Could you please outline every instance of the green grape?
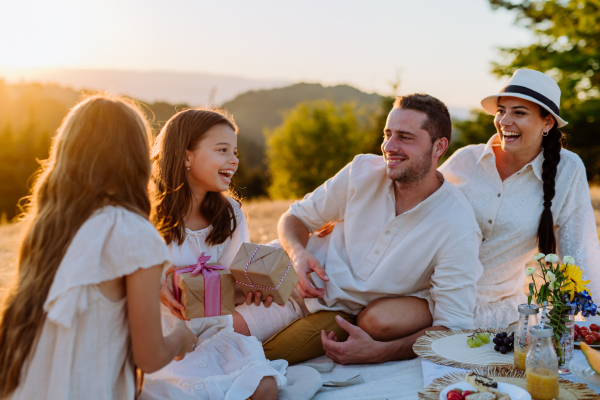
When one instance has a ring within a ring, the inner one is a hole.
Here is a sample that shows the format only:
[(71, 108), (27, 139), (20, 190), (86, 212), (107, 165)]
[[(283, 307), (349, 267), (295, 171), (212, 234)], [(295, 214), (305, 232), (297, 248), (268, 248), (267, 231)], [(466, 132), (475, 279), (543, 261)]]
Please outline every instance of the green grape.
[(481, 333), (480, 336), (481, 341), (486, 344), (489, 343), (490, 340), (488, 335), (484, 333)]
[(482, 343), (481, 339), (480, 338), (476, 338), (474, 341), (476, 347), (480, 347)]
[(467, 344), (470, 346), (468, 347), (474, 348), (476, 346), (475, 342), (476, 341), (471, 338), (470, 338), (467, 340)]

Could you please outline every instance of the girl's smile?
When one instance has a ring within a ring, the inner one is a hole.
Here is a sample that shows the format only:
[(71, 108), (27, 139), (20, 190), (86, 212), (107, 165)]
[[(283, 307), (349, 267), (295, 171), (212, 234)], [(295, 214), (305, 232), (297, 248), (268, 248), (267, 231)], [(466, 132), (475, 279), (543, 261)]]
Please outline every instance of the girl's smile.
[(187, 175), (188, 182), (195, 195), (203, 198), (204, 194), (208, 192), (219, 192), (226, 191), (231, 183), (232, 178), (238, 168), (239, 161), (237, 157), (237, 136), (234, 130), (226, 124), (217, 124), (206, 131), (202, 138), (194, 150), (186, 150), (186, 156), (185, 167), (188, 168)]

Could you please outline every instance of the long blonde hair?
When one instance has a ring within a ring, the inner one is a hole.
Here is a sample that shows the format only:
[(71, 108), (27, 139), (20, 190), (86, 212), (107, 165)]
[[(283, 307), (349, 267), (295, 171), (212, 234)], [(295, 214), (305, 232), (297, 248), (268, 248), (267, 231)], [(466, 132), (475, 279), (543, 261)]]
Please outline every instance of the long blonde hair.
[(0, 326), (0, 398), (6, 397), (18, 387), (22, 371), (35, 350), (35, 344), (45, 320), (46, 314), (43, 307), (57, 270), (73, 238), (78, 230), (94, 211), (106, 205), (118, 205), (148, 218), (151, 208), (147, 190), (151, 169), (149, 154), (151, 131), (145, 117), (136, 104), (125, 98), (106, 95), (94, 95), (76, 104), (64, 119), (52, 144), (49, 158), (43, 162), (37, 174), (24, 216), (24, 235), (20, 248), (18, 263), (18, 279), (8, 295), (2, 311)]

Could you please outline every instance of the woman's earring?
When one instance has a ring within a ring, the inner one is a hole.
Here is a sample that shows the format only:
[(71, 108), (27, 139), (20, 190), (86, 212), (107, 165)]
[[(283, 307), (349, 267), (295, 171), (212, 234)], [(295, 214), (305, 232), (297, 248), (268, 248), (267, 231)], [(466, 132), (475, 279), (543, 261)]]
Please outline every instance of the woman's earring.
[(543, 135), (542, 133), (543, 136), (548, 136), (549, 132), (550, 131), (543, 131)]
[(190, 167), (185, 168), (189, 171), (190, 169)]

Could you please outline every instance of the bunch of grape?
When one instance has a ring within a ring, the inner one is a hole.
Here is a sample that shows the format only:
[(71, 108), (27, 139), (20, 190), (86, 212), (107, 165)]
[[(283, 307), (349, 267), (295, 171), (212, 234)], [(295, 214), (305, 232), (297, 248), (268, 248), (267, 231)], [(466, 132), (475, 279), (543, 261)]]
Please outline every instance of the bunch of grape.
[(514, 350), (514, 331), (509, 336), (506, 332), (502, 332), (497, 334), (493, 341), (495, 345), (494, 350), (505, 354), (510, 351)]
[(481, 333), (475, 333), (472, 335), (468, 336), (467, 340), (467, 344), (472, 348), (476, 347), (480, 347), (482, 344), (486, 344), (489, 343), (490, 338), (489, 334), (488, 334), (484, 332), (479, 332)]

